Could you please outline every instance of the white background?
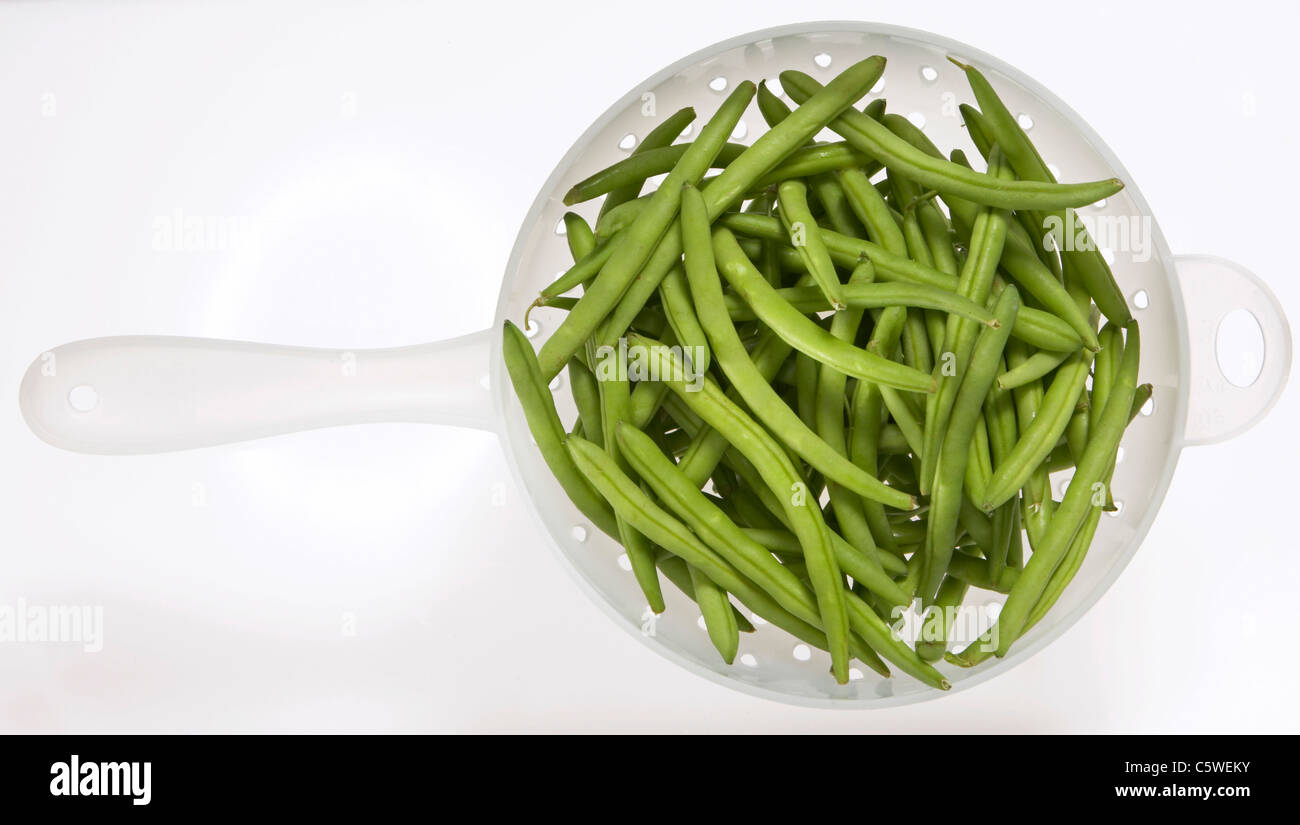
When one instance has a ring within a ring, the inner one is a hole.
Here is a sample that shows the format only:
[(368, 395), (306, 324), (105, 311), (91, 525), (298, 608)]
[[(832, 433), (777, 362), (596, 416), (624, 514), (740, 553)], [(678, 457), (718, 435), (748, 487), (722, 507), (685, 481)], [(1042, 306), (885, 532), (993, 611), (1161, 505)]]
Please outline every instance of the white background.
[[(0, 601), (104, 606), (105, 650), (91, 655), (70, 646), (0, 643), (0, 728), (18, 731), (254, 730), (1021, 731), (1298, 731), (1293, 600), (1300, 573), (1295, 537), (1296, 394), (1293, 390), (1257, 428), (1226, 445), (1186, 450), (1160, 515), (1132, 565), (1092, 612), (1046, 651), (998, 679), (933, 703), (867, 713), (808, 710), (748, 697), (693, 676), (632, 640), (579, 592), (523, 508), (494, 435), (429, 426), (377, 425), (334, 429), (166, 456), (106, 458), (59, 453), (31, 436), (13, 402), (22, 371), (42, 350), (83, 337), (136, 333), (182, 334), (337, 347), (393, 346), (467, 333), (491, 324), (499, 278), (526, 207), (567, 146), (612, 102), (657, 69), (715, 41), (763, 27), (816, 19), (869, 19), (934, 31), (1002, 57), (1069, 101), (1124, 160), (1175, 250), (1232, 257), (1262, 275), (1298, 316), (1295, 253), (1295, 6), (1271, 2), (1220, 4), (887, 2), (555, 3), (53, 3), (0, 5), (0, 398)], [(261, 244), (232, 250), (156, 251), (153, 221), (178, 209), (188, 216), (249, 218), (261, 231)]]

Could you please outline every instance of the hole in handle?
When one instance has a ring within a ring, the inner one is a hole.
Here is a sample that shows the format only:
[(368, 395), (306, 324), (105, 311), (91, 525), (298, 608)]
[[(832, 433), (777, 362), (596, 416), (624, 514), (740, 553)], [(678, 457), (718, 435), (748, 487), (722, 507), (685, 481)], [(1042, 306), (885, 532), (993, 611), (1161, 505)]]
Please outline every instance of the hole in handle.
[(68, 403), (75, 412), (86, 413), (92, 411), (98, 406), (99, 398), (97, 391), (89, 385), (80, 385), (70, 390), (68, 397)]
[(1252, 386), (1258, 379), (1263, 369), (1265, 348), (1262, 328), (1257, 318), (1247, 309), (1238, 309), (1230, 312), (1220, 321), (1216, 333), (1215, 350), (1218, 367), (1228, 382), (1237, 387), (1243, 388)]

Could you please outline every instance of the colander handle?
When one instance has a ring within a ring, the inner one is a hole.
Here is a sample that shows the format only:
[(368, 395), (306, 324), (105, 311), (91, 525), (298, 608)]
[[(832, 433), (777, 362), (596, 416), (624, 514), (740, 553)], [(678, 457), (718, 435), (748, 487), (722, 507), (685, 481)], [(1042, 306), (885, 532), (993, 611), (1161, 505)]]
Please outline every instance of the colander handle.
[[(1291, 361), (1291, 335), (1284, 311), (1274, 294), (1257, 276), (1234, 262), (1210, 256), (1190, 255), (1176, 257), (1176, 268), (1188, 321), (1190, 380), (1184, 443), (1190, 445), (1211, 444), (1234, 437), (1257, 423), (1280, 397), (1289, 376)], [(1252, 354), (1223, 335), (1225, 318), (1241, 309), (1255, 319), (1262, 337), (1262, 352)], [(1232, 359), (1243, 359), (1247, 376), (1258, 363), (1259, 375), (1246, 386), (1239, 386), (1225, 374), (1223, 363)]]
[(20, 407), (30, 429), (45, 442), (75, 452), (102, 454), (137, 454), (176, 451), (337, 425), (378, 422), (431, 422), (494, 430), (498, 422), (487, 380), (493, 335), (490, 330), (440, 342), (392, 349), (333, 350), (181, 337), (134, 336), (91, 339), (63, 345), (40, 355), (26, 372), (20, 390)]

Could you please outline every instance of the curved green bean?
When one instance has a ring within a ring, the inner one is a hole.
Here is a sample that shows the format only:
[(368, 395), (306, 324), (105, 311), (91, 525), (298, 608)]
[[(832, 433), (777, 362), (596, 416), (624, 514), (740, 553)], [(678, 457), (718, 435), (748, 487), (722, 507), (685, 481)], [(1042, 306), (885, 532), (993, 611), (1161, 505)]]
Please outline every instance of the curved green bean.
[(542, 305), (546, 298), (557, 297), (594, 278), (608, 261), (613, 252), (616, 238), (612, 238), (603, 244), (599, 244), (541, 291), (538, 305)]
[(530, 431), (547, 466), (577, 509), (599, 529), (612, 537), (618, 537), (618, 529), (614, 516), (605, 502), (580, 473), (565, 449), (566, 435), (554, 405), (554, 401), (537, 361), (532, 345), (524, 334), (512, 322), (503, 323), (503, 358)]
[(581, 216), (571, 212), (566, 212), (562, 219), (564, 224), (566, 241), (572, 257), (575, 262), (579, 261), (593, 250), (596, 245), (596, 238), (589, 224)]
[(693, 372), (704, 374), (709, 369), (710, 359), (708, 341), (695, 313), (684, 271), (680, 265), (671, 269), (660, 285), (661, 300), (669, 323), (679, 343), (685, 348), (684, 352), (691, 360), (690, 366)]
[[(694, 585), (691, 578), (689, 566), (680, 558), (672, 555), (664, 550), (657, 554), (656, 561), (660, 570), (668, 580), (681, 590), (692, 602), (696, 602)], [(733, 607), (733, 617), (741, 633), (753, 633), (757, 629), (738, 608)]]
[[(1048, 184), (1036, 181), (998, 180), (944, 160), (931, 157), (896, 136), (880, 123), (855, 110), (848, 110), (830, 124), (847, 142), (891, 168), (896, 167), (920, 184), (943, 193), (951, 193), (983, 205), (1009, 209), (1046, 209), (1087, 205), (1111, 196), (1123, 188), (1123, 183), (1116, 178), (1080, 184)], [(787, 70), (780, 74), (781, 85), (797, 103), (807, 99), (821, 88), (821, 84), (802, 72)]]
[(694, 590), (695, 599), (705, 623), (705, 629), (716, 649), (727, 664), (732, 664), (739, 648), (739, 629), (733, 608), (725, 591), (695, 567), (687, 566)]
[(1005, 370), (998, 376), (997, 386), (1002, 389), (1011, 389), (1041, 378), (1053, 371), (1063, 362), (1072, 355), (1071, 351), (1044, 351), (1033, 353), (1026, 361), (1015, 368)]
[[(995, 322), (992, 311), (956, 293), (922, 284), (904, 281), (881, 283), (855, 282), (851, 280), (841, 288), (846, 311), (850, 312), (868, 309), (887, 309), (893, 307), (913, 307), (934, 310), (970, 319), (980, 324), (992, 326)], [(831, 307), (819, 287), (784, 287), (776, 290), (776, 295), (805, 315), (830, 311)], [(724, 296), (729, 317), (734, 321), (754, 320), (758, 317), (746, 303), (733, 293)]]
[(604, 443), (601, 408), (598, 382), (583, 360), (575, 356), (570, 359), (568, 366), (569, 384), (585, 437), (602, 447)]
[(834, 310), (845, 309), (842, 295), (842, 285), (821, 235), (820, 228), (808, 207), (805, 184), (799, 180), (789, 180), (780, 184), (778, 191), (780, 217), (794, 247), (804, 262), (807, 270)]

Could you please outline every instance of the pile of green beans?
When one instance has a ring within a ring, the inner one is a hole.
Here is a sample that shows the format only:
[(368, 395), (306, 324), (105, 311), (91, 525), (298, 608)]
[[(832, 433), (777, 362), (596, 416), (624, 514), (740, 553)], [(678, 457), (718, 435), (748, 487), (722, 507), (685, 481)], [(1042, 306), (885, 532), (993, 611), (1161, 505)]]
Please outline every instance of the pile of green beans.
[[(1118, 192), (1119, 180), (1059, 184), (982, 73), (962, 63), (979, 106), (960, 109), (988, 171), (975, 171), (959, 149), (946, 156), (918, 129), (878, 100), (856, 107), (885, 71), (883, 57), (855, 63), (825, 86), (797, 71), (782, 72), (780, 85), (798, 106), (791, 108), (763, 83), (741, 82), (690, 142), (680, 140), (696, 113), (686, 108), (662, 120), (629, 157), (576, 183), (565, 203), (599, 205), (593, 225), (574, 211), (563, 218), (574, 265), (543, 290), (533, 305), (566, 312), (538, 352), (514, 323), (504, 324), (504, 360), (537, 447), (560, 485), (589, 522), (621, 543), (650, 610), (665, 610), (662, 576), (697, 605), (712, 646), (730, 664), (759, 619), (829, 653), (832, 677), (845, 684), (855, 661), (887, 677), (894, 668), (936, 689), (950, 687), (937, 663), (970, 667), (1007, 650), (1051, 609), (1083, 561), (1104, 511), (1116, 509), (1109, 487), (1124, 430), (1152, 393), (1138, 382), (1140, 334), (1102, 255), (1059, 248), (1049, 232), (1054, 219)], [(952, 615), (975, 589), (1006, 595), (1004, 607), (978, 639), (952, 640)], [(749, 147), (728, 141), (754, 97), (769, 129)], [(565, 426), (550, 386), (563, 369), (578, 417)], [(901, 611), (920, 606), (926, 635), (907, 641), (899, 631)], [(1049, 473), (1074, 471), (1060, 500), (1053, 499)], [(826, 128), (843, 142), (814, 140)]]

